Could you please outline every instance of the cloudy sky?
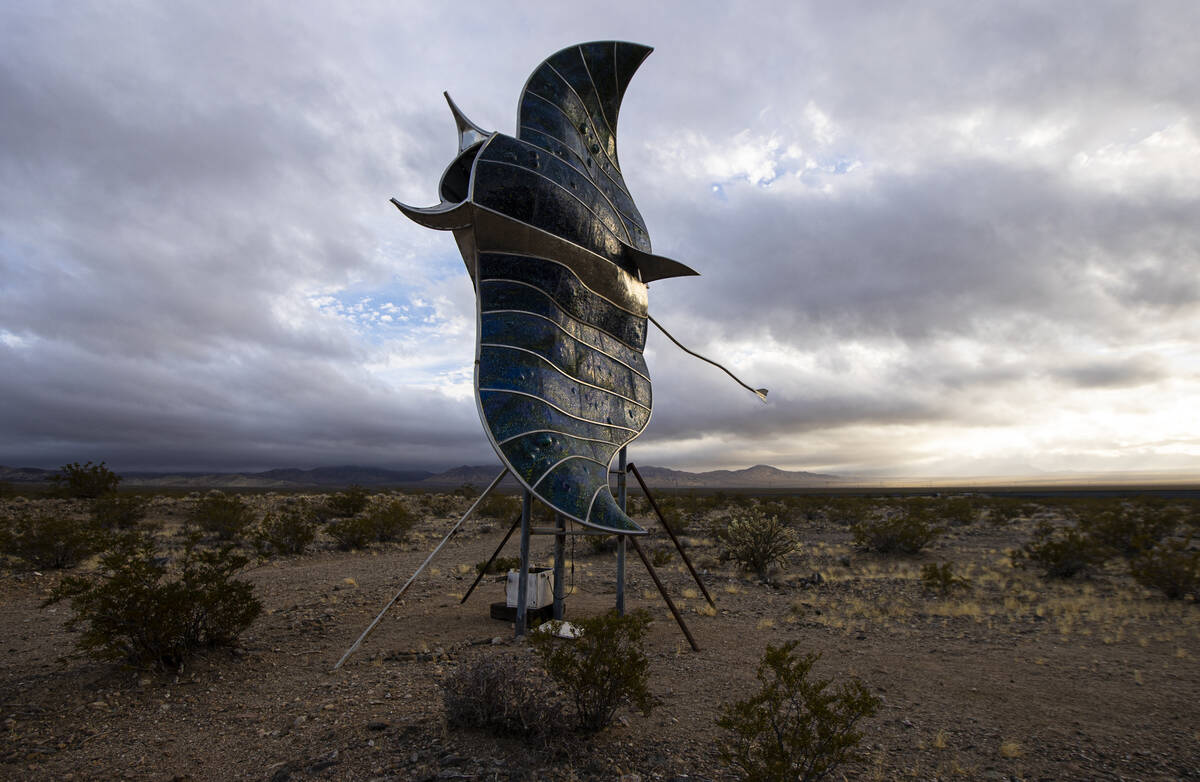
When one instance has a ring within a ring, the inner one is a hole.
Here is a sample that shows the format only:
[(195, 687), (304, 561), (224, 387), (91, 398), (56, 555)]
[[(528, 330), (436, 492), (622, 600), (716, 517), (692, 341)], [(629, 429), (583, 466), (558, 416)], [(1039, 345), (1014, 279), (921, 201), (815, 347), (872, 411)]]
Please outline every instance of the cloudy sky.
[(655, 46), (627, 92), (619, 124), (622, 167), (659, 253), (687, 262), (704, 276), (653, 283), (650, 310), (679, 339), (771, 391), (767, 405), (652, 331), (646, 355), (655, 383), (655, 415), (630, 458), (689, 470), (755, 465), (866, 475), (1006, 475), (1047, 471), (1200, 469), (1200, 6), (1197, 2), (896, 2), (660, 3), (522, 3), (502, 13), (500, 3), (70, 2), (9, 0), (0, 6), (0, 464), (49, 467), (91, 458), (121, 469), (240, 469), (347, 464), (436, 468), (494, 461), (473, 405), (474, 295), (451, 236), (410, 224), (387, 201), (435, 204), (438, 177), (457, 149), (443, 89), (482, 127), (514, 133), (517, 95), (529, 72), (551, 52), (583, 40), (624, 39)]

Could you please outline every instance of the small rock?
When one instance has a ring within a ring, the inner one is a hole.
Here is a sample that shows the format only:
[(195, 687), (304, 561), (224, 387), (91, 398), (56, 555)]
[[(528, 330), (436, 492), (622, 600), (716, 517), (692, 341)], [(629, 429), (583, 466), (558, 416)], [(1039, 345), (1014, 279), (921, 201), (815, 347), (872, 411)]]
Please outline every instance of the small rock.
[(382, 721), (369, 721), (366, 726), (368, 730), (377, 731), (381, 731), (385, 730), (389, 727), (389, 723)]

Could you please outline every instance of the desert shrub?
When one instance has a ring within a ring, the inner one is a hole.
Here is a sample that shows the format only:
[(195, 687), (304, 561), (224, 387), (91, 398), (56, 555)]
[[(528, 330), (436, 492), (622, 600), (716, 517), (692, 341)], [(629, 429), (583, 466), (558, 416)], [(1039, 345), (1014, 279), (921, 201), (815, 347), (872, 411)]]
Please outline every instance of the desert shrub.
[(497, 557), (485, 571), (486, 561), (480, 561), (475, 566), (476, 573), (500, 574), (507, 573), (508, 570), (515, 570), (520, 568), (520, 561), (519, 557)]
[(665, 548), (656, 548), (651, 550), (649, 557), (653, 565), (657, 567), (661, 567), (670, 563), (674, 557), (674, 552)]
[(618, 535), (612, 535), (592, 534), (587, 536), (587, 540), (589, 549), (592, 554), (609, 554), (615, 552), (618, 546)]
[(1130, 574), (1143, 586), (1161, 591), (1168, 599), (1181, 599), (1189, 594), (1200, 601), (1200, 550), (1191, 549), (1190, 540), (1166, 540), (1134, 558), (1130, 561)]
[(139, 495), (118, 493), (114, 491), (100, 496), (93, 500), (90, 507), (91, 516), (96, 525), (104, 529), (113, 530), (124, 530), (132, 528), (145, 518), (149, 501), (144, 497)]
[(1009, 498), (999, 498), (990, 500), (986, 508), (986, 520), (990, 523), (997, 525), (1007, 525), (1019, 519), (1032, 513), (1033, 507), (1020, 500)]
[(301, 555), (315, 539), (317, 532), (317, 526), (311, 514), (297, 508), (287, 508), (276, 514), (267, 514), (254, 536), (255, 546), (261, 555), (267, 556), (271, 554), (284, 555)]
[(230, 541), (239, 538), (253, 522), (255, 517), (254, 510), (236, 495), (228, 495), (218, 492), (211, 492), (194, 505), (189, 515), (190, 522), (202, 530), (214, 534), (219, 540)]
[(394, 500), (363, 515), (336, 519), (325, 526), (325, 530), (334, 540), (340, 550), (349, 550), (363, 548), (373, 542), (383, 542), (403, 539), (414, 523), (415, 519), (402, 500)]
[(809, 677), (813, 666), (821, 656), (817, 654), (796, 655), (797, 640), (778, 647), (768, 645), (756, 674), (760, 689), (748, 698), (725, 706), (716, 724), (733, 734), (720, 750), (722, 759), (740, 772), (742, 779), (752, 782), (776, 782), (780, 780), (798, 780), (806, 782), (823, 779), (842, 763), (856, 759), (856, 749), (863, 736), (855, 727), (859, 722), (874, 715), (882, 703), (859, 680), (851, 680), (831, 689), (832, 680)]
[(98, 576), (68, 576), (54, 590), (45, 605), (67, 600), (74, 614), (66, 623), (70, 629), (83, 629), (76, 643), (81, 652), (98, 659), (124, 661), (136, 666), (175, 667), (196, 650), (209, 646), (231, 645), (263, 610), (249, 583), (232, 578), (248, 561), (230, 546), (209, 550), (199, 549), (200, 531), (190, 531), (175, 562), (160, 555), (152, 535), (137, 530), (113, 537), (111, 545), (101, 556)]
[(731, 560), (745, 570), (752, 571), (763, 581), (768, 581), (772, 569), (777, 566), (782, 567), (786, 565), (788, 555), (795, 551), (797, 544), (795, 532), (775, 516), (768, 516), (756, 509), (736, 512), (725, 526), (715, 526), (713, 531), (721, 551), (722, 560)]
[(101, 549), (105, 543), (103, 532), (89, 520), (79, 520), (59, 512), (25, 509), (7, 516), (2, 522), (3, 530), (0, 534), (0, 552), (25, 561), (36, 568), (47, 569), (62, 569), (74, 567)]
[(1037, 566), (1046, 577), (1066, 579), (1086, 573), (1101, 565), (1107, 558), (1107, 551), (1074, 525), (1060, 529), (1047, 521), (1041, 521), (1035, 529), (1032, 539), (1021, 550), (1012, 552), (1012, 560), (1015, 567)]
[(853, 528), (854, 543), (859, 547), (885, 554), (899, 553), (916, 554), (943, 532), (941, 528), (933, 525), (928, 507), (915, 506), (902, 509), (898, 512), (880, 511), (872, 517), (858, 522)]
[(512, 522), (521, 511), (521, 500), (516, 496), (492, 493), (482, 502), (477, 510), (477, 514), (481, 517), (496, 520)]
[(356, 484), (349, 487), (328, 497), (324, 504), (325, 515), (330, 518), (347, 518), (357, 515), (366, 509), (369, 499), (369, 492), (362, 486)]
[(528, 639), (547, 672), (566, 692), (573, 702), (578, 728), (587, 731), (597, 731), (610, 724), (618, 707), (629, 703), (647, 715), (654, 704), (647, 685), (649, 661), (642, 647), (651, 618), (647, 612), (640, 610), (622, 616), (614, 612), (574, 621), (581, 631), (581, 636), (573, 640), (558, 640), (551, 631), (532, 632)]
[(863, 498), (855, 497), (834, 497), (829, 499), (825, 505), (824, 511), (832, 523), (843, 526), (851, 526), (859, 522), (867, 513), (869, 509), (869, 502)]
[(75, 498), (92, 499), (115, 490), (122, 479), (119, 475), (107, 468), (104, 461), (97, 465), (89, 461), (82, 465), (76, 462), (60, 466), (60, 471), (50, 477), (50, 481), (55, 484), (56, 488), (63, 496)]
[(1125, 503), (1114, 509), (1108, 508), (1081, 515), (1080, 526), (1094, 542), (1128, 559), (1132, 558), (1154, 546), (1174, 531), (1180, 520), (1180, 515), (1169, 507), (1152, 507)]
[(514, 656), (486, 657), (457, 669), (443, 680), (442, 687), (447, 723), (453, 726), (479, 728), (503, 735), (514, 735), (546, 742), (563, 724), (563, 704), (548, 694), (547, 681), (533, 675), (521, 659)]
[(375, 540), (375, 532), (373, 524), (364, 515), (346, 518), (339, 518), (328, 523), (325, 527), (325, 531), (334, 541), (338, 549), (345, 551), (363, 548)]
[(959, 495), (954, 495), (942, 499), (934, 505), (934, 510), (940, 519), (957, 526), (970, 524), (974, 521), (978, 513), (975, 502), (970, 497)]
[(373, 532), (374, 541), (385, 542), (403, 539), (416, 521), (403, 500), (396, 499), (378, 506), (371, 510), (366, 516)]
[(0, 499), (8, 499), (16, 496), (17, 493), (15, 488), (10, 482), (0, 482)]
[(924, 588), (930, 591), (935, 591), (943, 595), (949, 594), (955, 589), (969, 589), (971, 585), (970, 580), (954, 573), (951, 563), (947, 562), (939, 564), (931, 563), (923, 565), (921, 572), (920, 579)]

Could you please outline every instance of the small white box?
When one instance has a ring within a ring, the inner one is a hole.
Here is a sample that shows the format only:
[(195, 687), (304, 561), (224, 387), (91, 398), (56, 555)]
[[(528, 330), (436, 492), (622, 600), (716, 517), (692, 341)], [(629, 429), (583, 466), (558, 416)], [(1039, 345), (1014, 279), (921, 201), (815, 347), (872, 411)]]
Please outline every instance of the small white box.
[[(551, 604), (553, 600), (553, 592), (552, 573), (549, 568), (530, 568), (527, 577), (527, 609), (536, 609)], [(518, 605), (519, 572), (515, 570), (509, 570), (507, 574), (506, 595), (506, 605), (511, 608)]]

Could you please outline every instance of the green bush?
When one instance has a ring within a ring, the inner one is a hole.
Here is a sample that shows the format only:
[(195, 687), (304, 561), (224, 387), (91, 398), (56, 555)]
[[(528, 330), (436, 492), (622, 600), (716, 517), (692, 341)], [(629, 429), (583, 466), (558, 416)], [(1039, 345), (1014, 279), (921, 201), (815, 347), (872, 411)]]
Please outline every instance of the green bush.
[(641, 610), (622, 616), (612, 612), (599, 616), (577, 620), (573, 623), (581, 629), (581, 636), (573, 640), (563, 640), (544, 630), (529, 634), (530, 643), (548, 673), (566, 692), (573, 702), (578, 727), (585, 731), (598, 731), (610, 724), (618, 707), (628, 702), (647, 715), (654, 705), (647, 684), (649, 661), (642, 647), (650, 621), (649, 613)]
[(25, 509), (3, 519), (0, 535), (0, 552), (22, 560), (39, 569), (62, 569), (74, 567), (101, 549), (105, 541), (103, 533), (89, 520), (78, 520), (59, 512)]
[(346, 518), (340, 518), (328, 523), (325, 527), (325, 531), (334, 541), (338, 549), (346, 551), (364, 548), (375, 539), (375, 532), (373, 524), (364, 515)]
[(669, 549), (663, 548), (655, 548), (650, 551), (649, 557), (652, 564), (656, 567), (662, 567), (670, 563), (674, 557), (674, 552)]
[(859, 547), (885, 554), (901, 553), (906, 554), (916, 554), (944, 531), (932, 523), (930, 510), (926, 507), (912, 506), (893, 513), (886, 509), (877, 513), (871, 518), (860, 521), (853, 528), (854, 543)]
[[(491, 567), (486, 570), (486, 574), (500, 574), (507, 573), (508, 570), (515, 570), (520, 568), (520, 561), (519, 557), (498, 557), (491, 563)], [(476, 573), (485, 573), (484, 567), (489, 563), (485, 561), (480, 561), (475, 566)]]
[(1140, 504), (1124, 503), (1115, 509), (1106, 509), (1084, 514), (1080, 521), (1080, 526), (1095, 543), (1125, 557), (1130, 559), (1153, 547), (1166, 537), (1173, 533), (1181, 519), (1180, 514), (1170, 507), (1150, 507)]
[(762, 581), (769, 581), (772, 568), (786, 566), (788, 556), (797, 549), (796, 533), (776, 516), (768, 516), (754, 508), (735, 512), (727, 525), (715, 527), (713, 531), (721, 551), (721, 559), (735, 561), (742, 569), (754, 572)]
[(730, 741), (722, 744), (720, 750), (722, 759), (737, 770), (746, 782), (778, 782), (783, 779), (809, 782), (824, 779), (842, 763), (856, 759), (856, 749), (863, 736), (855, 727), (859, 722), (876, 714), (881, 703), (858, 679), (843, 683), (835, 690), (829, 689), (830, 679), (809, 678), (818, 654), (795, 655), (796, 640), (777, 647), (768, 645), (756, 675), (761, 688), (747, 699), (726, 705), (716, 723), (731, 734)]
[(946, 562), (939, 564), (930, 563), (923, 565), (920, 577), (921, 582), (925, 589), (945, 595), (956, 589), (970, 589), (971, 585), (970, 580), (954, 573), (951, 563)]
[(317, 526), (311, 514), (297, 508), (287, 508), (276, 514), (267, 514), (253, 539), (260, 554), (265, 556), (273, 554), (286, 556), (302, 554), (315, 539), (317, 532)]
[(190, 521), (202, 530), (216, 535), (219, 540), (226, 541), (235, 540), (242, 536), (255, 519), (254, 510), (236, 495), (228, 495), (218, 492), (212, 492), (198, 502), (191, 510)]
[(133, 528), (147, 516), (148, 500), (144, 497), (132, 494), (122, 494), (114, 491), (100, 496), (93, 500), (90, 507), (91, 516), (96, 525), (106, 530), (124, 530)]
[(444, 679), (442, 686), (447, 722), (452, 726), (480, 728), (502, 735), (515, 735), (545, 743), (562, 729), (563, 721), (563, 704), (548, 694), (548, 682), (533, 675), (523, 660), (515, 656), (489, 656), (459, 668)]
[(1100, 566), (1108, 557), (1106, 550), (1075, 526), (1058, 529), (1048, 521), (1041, 521), (1035, 529), (1032, 540), (1020, 550), (1012, 552), (1012, 560), (1015, 567), (1038, 566), (1046, 577), (1064, 579), (1084, 574)]
[(342, 550), (362, 549), (372, 542), (384, 542), (403, 539), (414, 523), (415, 519), (402, 500), (395, 500), (376, 508), (367, 514), (334, 520), (325, 527), (326, 531), (334, 540), (338, 548)]
[(105, 462), (95, 465), (89, 461), (82, 465), (76, 462), (60, 466), (60, 472), (50, 476), (50, 481), (55, 484), (57, 491), (66, 497), (88, 499), (93, 499), (107, 493), (115, 491), (122, 478), (106, 467)]
[(199, 648), (232, 644), (260, 613), (262, 606), (249, 583), (232, 578), (248, 561), (228, 546), (215, 550), (199, 549), (200, 533), (194, 530), (187, 535), (183, 549), (171, 568), (168, 558), (160, 556), (152, 535), (137, 530), (116, 536), (100, 560), (101, 572), (95, 577), (73, 576), (65, 577), (44, 605), (68, 600), (74, 613), (67, 623), (70, 629), (83, 629), (77, 643), (81, 652), (98, 659), (124, 661), (136, 666), (176, 667)]
[(481, 517), (500, 521), (513, 522), (521, 512), (521, 500), (517, 496), (492, 493), (482, 502), (477, 510), (477, 514)]
[(381, 542), (403, 540), (415, 522), (414, 517), (403, 500), (392, 500), (373, 509), (368, 513), (367, 518), (374, 532), (374, 540)]
[(1200, 550), (1192, 550), (1190, 540), (1166, 540), (1134, 558), (1130, 561), (1130, 573), (1141, 585), (1161, 591), (1168, 599), (1181, 599), (1189, 594), (1200, 602)]
[(326, 517), (339, 519), (352, 517), (362, 512), (366, 509), (369, 499), (369, 492), (362, 486), (356, 484), (348, 487), (343, 491), (329, 496), (324, 503), (324, 509)]

